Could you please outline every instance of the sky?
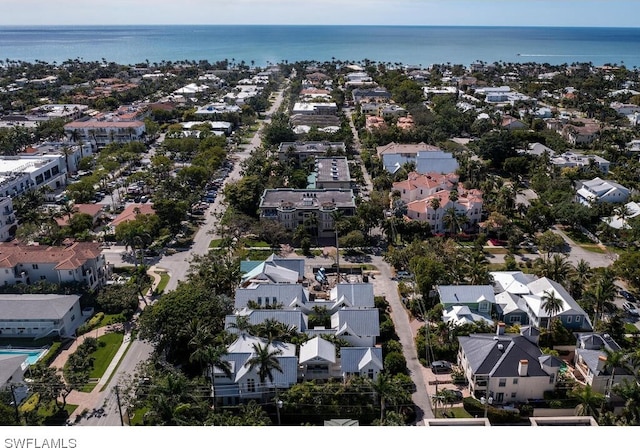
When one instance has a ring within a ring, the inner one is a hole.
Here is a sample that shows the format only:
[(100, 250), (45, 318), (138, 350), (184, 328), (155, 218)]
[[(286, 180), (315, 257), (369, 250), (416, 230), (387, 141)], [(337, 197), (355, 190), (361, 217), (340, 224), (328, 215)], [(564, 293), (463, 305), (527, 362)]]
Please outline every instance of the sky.
[(519, 26), (582, 26), (637, 27), (640, 14), (640, 1), (635, 0), (374, 0), (85, 0), (20, 0), (8, 8), (3, 8), (0, 18), (0, 25), (84, 25), (177, 24), (213, 24), (370, 25)]

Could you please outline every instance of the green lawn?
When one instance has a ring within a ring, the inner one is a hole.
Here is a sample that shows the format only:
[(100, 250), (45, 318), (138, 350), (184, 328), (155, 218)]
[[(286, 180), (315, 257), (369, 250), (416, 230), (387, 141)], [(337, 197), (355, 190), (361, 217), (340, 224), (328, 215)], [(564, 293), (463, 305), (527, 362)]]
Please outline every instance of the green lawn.
[(501, 247), (485, 247), (483, 250), (488, 253), (493, 254), (506, 254), (509, 252), (507, 248)]
[(129, 426), (138, 426), (143, 424), (143, 418), (145, 414), (145, 413), (149, 411), (149, 408), (145, 407), (142, 408), (136, 409), (135, 410), (133, 415), (130, 419)]
[(121, 323), (125, 320), (122, 314), (105, 314), (98, 325), (96, 326), (97, 328), (117, 323)]
[(221, 239), (212, 239), (209, 244), (209, 248), (219, 248), (223, 240)]
[(91, 355), (94, 360), (93, 368), (90, 373), (90, 378), (99, 378), (103, 376), (115, 354), (121, 346), (124, 336), (122, 333), (115, 332), (106, 334), (98, 338), (98, 342), (105, 342), (105, 346), (99, 348)]
[(156, 289), (156, 293), (158, 294), (162, 294), (162, 293), (166, 287), (170, 279), (170, 278), (169, 274), (165, 273), (160, 273), (161, 280), (160, 281)]

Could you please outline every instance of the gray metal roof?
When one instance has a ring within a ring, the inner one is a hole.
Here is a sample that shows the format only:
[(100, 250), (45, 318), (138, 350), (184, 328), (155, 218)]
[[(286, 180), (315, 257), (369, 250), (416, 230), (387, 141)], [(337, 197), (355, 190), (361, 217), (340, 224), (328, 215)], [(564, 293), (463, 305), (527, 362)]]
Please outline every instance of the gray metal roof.
[(30, 320), (36, 319), (51, 320), (62, 319), (79, 300), (79, 295), (35, 294), (1, 294), (0, 297), (0, 320), (17, 320), (21, 319)]
[(340, 329), (346, 325), (358, 336), (380, 336), (379, 313), (377, 309), (342, 309), (331, 316), (331, 324), (334, 329)]
[(273, 208), (280, 207), (284, 204), (289, 203), (296, 209), (304, 209), (315, 210), (325, 204), (332, 204), (337, 207), (346, 208), (355, 208), (355, 197), (351, 189), (317, 189), (313, 190), (301, 189), (290, 189), (282, 188), (280, 189), (265, 189), (262, 196), (259, 207), (262, 208)]
[(486, 301), (493, 304), (495, 303), (495, 298), (493, 286), (488, 285), (439, 285), (437, 288), (439, 294), (440, 300), (445, 306), (450, 305), (461, 305), (474, 303), (478, 303), (482, 301)]
[(330, 299), (336, 301), (340, 300), (344, 296), (351, 306), (351, 307), (362, 308), (374, 308), (374, 291), (372, 283), (337, 283), (330, 292)]
[(27, 355), (0, 355), (0, 389), (4, 387), (10, 380), (13, 381), (21, 380), (23, 378), (14, 378), (16, 371), (22, 372), (22, 365), (27, 359)]
[(382, 348), (377, 347), (342, 347), (340, 350), (340, 360), (342, 373), (352, 373), (359, 372), (364, 364), (372, 364), (382, 371), (383, 367)]
[(304, 343), (300, 346), (299, 363), (303, 364), (310, 361), (318, 362), (335, 363), (336, 359), (336, 352), (334, 344), (318, 336)]
[(273, 304), (273, 298), (276, 297), (277, 303), (281, 304), (286, 308), (297, 298), (304, 303), (308, 301), (308, 291), (299, 283), (292, 284), (286, 283), (252, 283), (246, 288), (238, 288), (235, 292), (235, 300), (234, 305), (236, 309), (241, 309), (247, 307), (249, 301), (257, 302), (258, 297), (263, 298), (263, 306), (265, 297), (270, 298), (270, 303)]
[(235, 323), (238, 315), (247, 315), (251, 325), (257, 325), (262, 323), (268, 319), (273, 319), (285, 325), (295, 327), (298, 332), (304, 332), (307, 327), (307, 318), (301, 311), (294, 309), (257, 309), (253, 310), (245, 309), (236, 314), (225, 316), (225, 328), (232, 333), (237, 333), (238, 330), (230, 327), (231, 323)]

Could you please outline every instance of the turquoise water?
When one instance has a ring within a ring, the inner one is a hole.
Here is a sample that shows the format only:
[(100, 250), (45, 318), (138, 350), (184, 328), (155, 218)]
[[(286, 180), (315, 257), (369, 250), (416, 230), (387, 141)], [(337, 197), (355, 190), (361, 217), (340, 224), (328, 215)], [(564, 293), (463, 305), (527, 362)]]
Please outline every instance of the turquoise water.
[(210, 25), (187, 25), (157, 26), (0, 26), (0, 61), (11, 60), (60, 62), (77, 58), (87, 61), (107, 60), (127, 64), (140, 62), (225, 60), (264, 66), (268, 63), (303, 61), (374, 61), (427, 66), (436, 63), (469, 64), (479, 60), (487, 62), (531, 62), (557, 64), (580, 62), (591, 62), (596, 65), (608, 63), (624, 64), (629, 68), (640, 66), (640, 28), (516, 27), (353, 26)]
[(26, 362), (30, 365), (35, 364), (47, 351), (47, 349), (27, 350), (29, 349), (0, 349), (0, 355), (26, 355), (27, 358)]

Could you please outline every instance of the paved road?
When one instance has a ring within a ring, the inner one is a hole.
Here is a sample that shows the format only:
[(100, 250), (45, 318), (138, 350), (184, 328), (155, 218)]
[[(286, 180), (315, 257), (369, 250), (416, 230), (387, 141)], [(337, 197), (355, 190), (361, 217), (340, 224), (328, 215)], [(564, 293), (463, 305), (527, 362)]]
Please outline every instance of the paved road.
[[(223, 198), (223, 187), (221, 187), (215, 200), (209, 207), (205, 213), (205, 220), (195, 235), (193, 243), (189, 250), (166, 256), (161, 259), (157, 267), (166, 269), (170, 275), (170, 279), (164, 291), (174, 290), (177, 286), (179, 281), (183, 281), (186, 277), (191, 259), (193, 255), (204, 255), (208, 252), (210, 241), (216, 238), (216, 229), (219, 218), (224, 212), (226, 208)], [(259, 129), (254, 135), (248, 144), (240, 146), (241, 150), (233, 155), (235, 162), (234, 167), (225, 180), (223, 185), (231, 181), (235, 181), (241, 179), (241, 162), (247, 159), (255, 149), (261, 145), (261, 129), (272, 120), (268, 118), (281, 106), (284, 90), (277, 92), (276, 98), (267, 113), (265, 119), (261, 124)]]

